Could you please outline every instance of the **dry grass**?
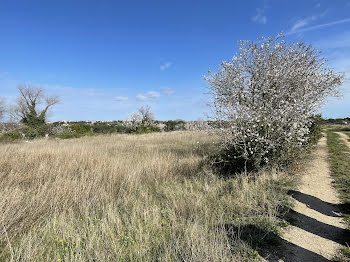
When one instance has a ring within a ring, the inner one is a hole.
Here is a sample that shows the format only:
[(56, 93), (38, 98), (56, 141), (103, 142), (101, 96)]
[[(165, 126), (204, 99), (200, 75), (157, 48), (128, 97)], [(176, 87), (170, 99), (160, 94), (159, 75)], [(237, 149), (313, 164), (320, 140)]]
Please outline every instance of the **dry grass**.
[[(277, 232), (280, 221), (277, 217), (284, 205), (288, 204), (285, 192), (289, 180), (282, 174), (263, 174), (224, 179), (215, 176), (203, 163), (206, 156), (215, 150), (217, 138), (198, 132), (176, 132), (142, 135), (114, 135), (65, 140), (38, 140), (28, 143), (0, 144), (0, 224), (2, 228), (0, 236), (0, 261), (240, 261), (260, 256), (252, 249), (259, 240), (243, 241), (239, 239), (241, 226), (252, 224), (269, 232)], [(239, 230), (233, 234), (227, 233), (227, 224)]]

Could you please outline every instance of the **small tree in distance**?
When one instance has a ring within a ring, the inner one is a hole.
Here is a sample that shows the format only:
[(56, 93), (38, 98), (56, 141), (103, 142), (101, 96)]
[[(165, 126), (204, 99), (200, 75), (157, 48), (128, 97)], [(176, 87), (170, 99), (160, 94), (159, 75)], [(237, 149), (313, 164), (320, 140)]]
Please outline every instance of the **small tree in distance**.
[(45, 124), (48, 110), (53, 106), (59, 102), (59, 98), (56, 96), (51, 96), (45, 95), (44, 90), (39, 87), (34, 87), (29, 84), (19, 85), (18, 88), (20, 94), (18, 97), (15, 105), (12, 109), (12, 115), (16, 118), (20, 120), (20, 122), (24, 124), (33, 130), (37, 130), (41, 129), (43, 131)]
[(151, 108), (152, 107), (148, 106), (143, 107), (143, 106), (138, 109), (138, 110), (141, 120), (143, 126), (148, 127), (153, 125), (154, 123), (154, 118), (155, 118), (154, 114), (151, 110)]
[(302, 42), (288, 44), (283, 39), (283, 34), (276, 37), (262, 38), (256, 42), (250, 41), (239, 41), (239, 53), (233, 57), (232, 61), (222, 63), (218, 71), (214, 73), (209, 72), (209, 76), (205, 78), (210, 85), (209, 90), (212, 95), (212, 101), (211, 105), (214, 113), (214, 120), (219, 121), (221, 135), (223, 139), (223, 149), (226, 153), (226, 161), (233, 163), (244, 163), (245, 171), (248, 167), (257, 169), (267, 163), (286, 163), (296, 155), (300, 148), (307, 143), (312, 116), (318, 112), (328, 96), (334, 96), (338, 94), (338, 87), (342, 82), (344, 75), (333, 71), (326, 66), (326, 60), (320, 56), (320, 52)]
[(150, 106), (143, 106), (138, 109), (138, 112), (133, 112), (128, 115), (126, 119), (127, 126), (129, 126), (132, 130), (137, 131), (141, 133), (146, 132), (159, 131), (157, 127), (155, 126), (154, 125), (154, 114), (151, 110)]

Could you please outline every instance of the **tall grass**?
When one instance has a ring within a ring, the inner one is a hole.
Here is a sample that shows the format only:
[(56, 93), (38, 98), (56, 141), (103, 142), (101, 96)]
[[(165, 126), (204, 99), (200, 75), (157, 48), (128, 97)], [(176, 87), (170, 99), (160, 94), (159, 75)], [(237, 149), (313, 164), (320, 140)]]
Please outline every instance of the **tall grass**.
[(0, 242), (0, 261), (237, 261), (258, 259), (263, 241), (252, 236), (249, 241), (240, 238), (246, 225), (252, 225), (265, 231), (277, 234), (281, 221), (278, 217), (283, 211), (283, 207), (289, 204), (285, 193), (291, 179), (282, 174), (254, 174), (223, 179), (215, 175), (204, 163), (207, 156), (215, 151), (217, 138), (198, 132), (175, 132), (141, 135), (112, 135), (65, 140), (35, 140), (31, 143), (0, 144), (0, 223), (1, 227)]

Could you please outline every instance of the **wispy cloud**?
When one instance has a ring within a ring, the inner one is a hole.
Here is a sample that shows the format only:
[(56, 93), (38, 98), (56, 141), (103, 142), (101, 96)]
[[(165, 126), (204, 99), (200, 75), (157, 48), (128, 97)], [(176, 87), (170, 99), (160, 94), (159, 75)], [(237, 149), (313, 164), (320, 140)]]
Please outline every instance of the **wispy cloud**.
[(313, 15), (313, 16), (308, 17), (304, 19), (297, 20), (295, 24), (292, 26), (291, 30), (292, 32), (297, 30), (308, 25), (309, 23), (318, 19), (318, 16)]
[(313, 26), (301, 28), (300, 27), (294, 30), (295, 31), (291, 30), (290, 32), (286, 33), (286, 35), (289, 35), (297, 33), (305, 32), (314, 30), (318, 29), (335, 25), (340, 24), (346, 23), (350, 22), (350, 18), (346, 18), (346, 19), (339, 20), (327, 23), (315, 25)]
[(299, 19), (295, 22), (290, 31), (292, 32), (297, 31), (320, 19), (321, 18), (322, 18), (327, 14), (328, 10), (325, 10), (324, 12), (314, 15), (301, 19)]
[(117, 96), (113, 98), (115, 99), (113, 100), (118, 101), (127, 101), (129, 98), (126, 96)]
[(149, 101), (156, 100), (160, 97), (160, 93), (155, 91), (149, 91), (149, 92), (142, 94), (138, 94), (136, 97), (137, 100), (142, 101)]
[(175, 89), (174, 91), (173, 89), (169, 87), (166, 87), (162, 88), (163, 93), (167, 95), (170, 95), (175, 93)]
[(267, 22), (267, 18), (264, 14), (265, 12), (265, 8), (257, 8), (256, 10), (257, 14), (251, 18), (252, 20), (252, 21), (262, 24), (266, 24)]
[(160, 66), (160, 70), (164, 71), (165, 70), (171, 67), (172, 65), (172, 63), (170, 62), (166, 62), (164, 63)]

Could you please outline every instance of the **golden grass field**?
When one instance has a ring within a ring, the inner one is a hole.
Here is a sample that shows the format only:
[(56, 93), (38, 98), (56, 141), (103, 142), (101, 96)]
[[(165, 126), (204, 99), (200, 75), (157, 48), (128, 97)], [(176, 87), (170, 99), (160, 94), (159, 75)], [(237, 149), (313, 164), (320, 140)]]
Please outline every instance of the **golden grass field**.
[[(216, 150), (218, 139), (214, 136), (201, 132), (185, 132), (159, 133), (140, 135), (108, 135), (65, 140), (43, 139), (26, 142), (0, 144), (0, 261), (239, 261), (259, 258), (259, 253), (245, 241), (240, 240), (240, 228), (249, 224), (277, 233), (281, 220), (276, 217), (288, 200), (284, 190), (291, 178), (283, 174), (254, 174), (223, 179), (212, 173), (206, 158)], [(227, 224), (238, 230), (229, 233)]]

